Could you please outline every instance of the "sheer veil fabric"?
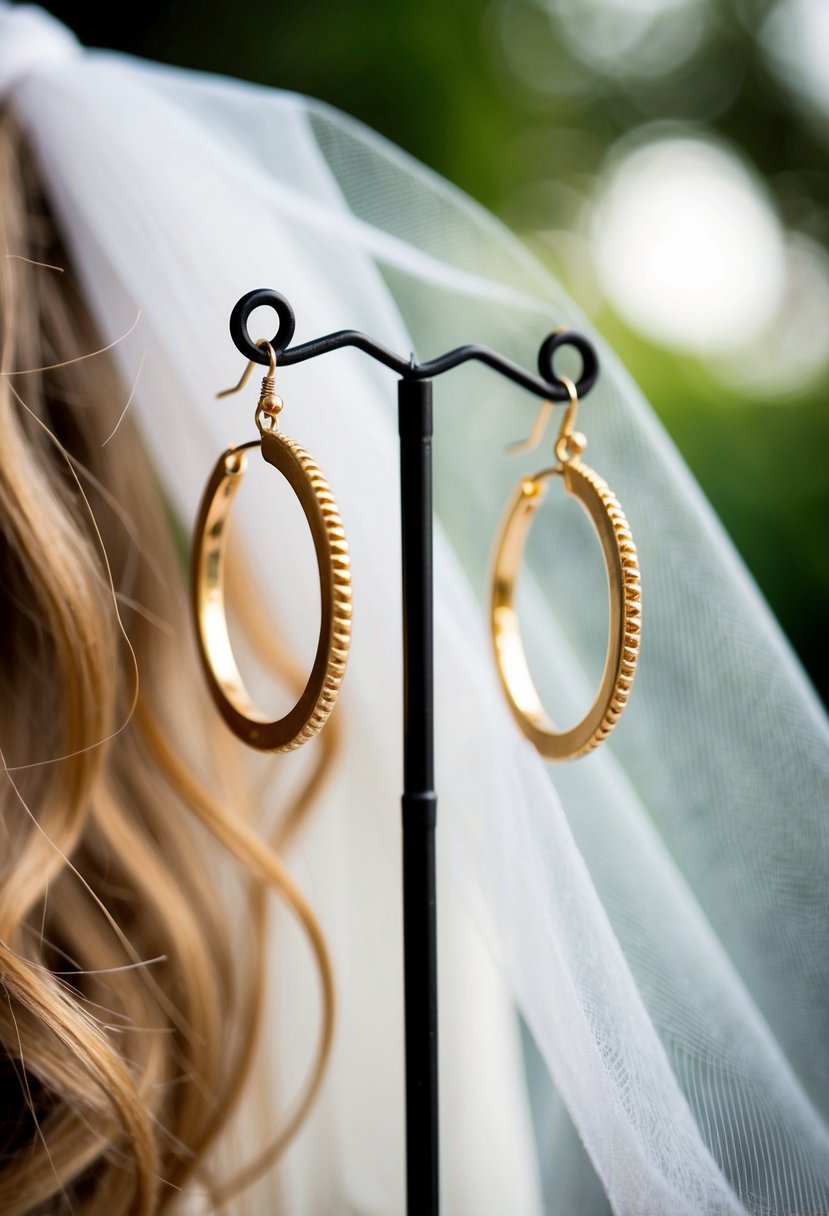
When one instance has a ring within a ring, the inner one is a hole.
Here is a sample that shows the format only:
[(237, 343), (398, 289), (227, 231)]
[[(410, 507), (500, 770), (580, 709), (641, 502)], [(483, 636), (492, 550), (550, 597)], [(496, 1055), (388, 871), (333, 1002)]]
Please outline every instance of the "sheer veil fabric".
[[(39, 10), (0, 10), (0, 87), (27, 134), (101, 332), (114, 349), (136, 415), (175, 513), (189, 529), (203, 482), (222, 448), (252, 437), (252, 399), (216, 403), (215, 390), (237, 381), (242, 362), (226, 334), (229, 308), (246, 289), (273, 285), (293, 301), (299, 341), (336, 328), (362, 328), (397, 350), (429, 357), (463, 341), (487, 342), (531, 367), (540, 339), (563, 322), (584, 329), (599, 346), (603, 374), (579, 416), (590, 441), (587, 457), (622, 501), (639, 549), (644, 599), (643, 647), (633, 698), (610, 742), (582, 761), (550, 770), (516, 732), (496, 686), (483, 609), (489, 546), (508, 487), (549, 455), (507, 461), (503, 445), (530, 428), (535, 402), (483, 369), (459, 369), (436, 385), (436, 637), (440, 887), (443, 1196), (447, 1216), (798, 1214), (829, 1212), (829, 937), (827, 930), (829, 735), (823, 710), (729, 541), (641, 394), (550, 276), (494, 218), (363, 126), (308, 98), (83, 49)], [(351, 544), (355, 605), (353, 648), (340, 711), (345, 757), (294, 857), (296, 871), (324, 922), (339, 978), (340, 1015), (334, 1059), (318, 1106), (274, 1177), (284, 1212), (378, 1216), (403, 1211), (403, 1122), (398, 800), (401, 781), (399, 540), (394, 376), (355, 352), (340, 352), (279, 373), (284, 429), (315, 454), (337, 497)], [(543, 693), (561, 721), (573, 720), (589, 701), (603, 662), (607, 607), (596, 543), (564, 503), (535, 527), (520, 592), (525, 637)], [(304, 948), (276, 918), (269, 1047), (234, 1135), (249, 1154), (267, 1138), (260, 1103), (272, 1092), (285, 1110), (312, 1052), (318, 1001)], [(244, 487), (234, 511), (260, 587), (286, 644), (303, 651), (314, 581), (291, 574), (291, 609), (284, 608), (286, 572), (310, 570), (307, 537), (270, 525), (267, 478)], [(268, 799), (278, 799), (291, 758), (273, 757)], [(269, 1211), (266, 1184), (238, 1210)]]

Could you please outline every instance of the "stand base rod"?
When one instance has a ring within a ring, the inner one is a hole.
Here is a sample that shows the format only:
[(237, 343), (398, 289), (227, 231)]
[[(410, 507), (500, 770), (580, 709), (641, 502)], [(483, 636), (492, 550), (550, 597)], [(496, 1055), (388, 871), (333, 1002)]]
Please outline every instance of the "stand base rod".
[(437, 1016), (435, 861), (435, 828), (437, 801), (435, 794), (403, 794), (403, 870), (406, 1045), (407, 1216), (436, 1216), (439, 1210)]
[(401, 508), (403, 576), (404, 695), (403, 894), (406, 1089), (407, 1216), (439, 1216), (437, 977), (435, 839), (437, 800), (434, 788), (432, 511), (431, 445), (432, 427), (432, 383), (402, 379), (398, 389), (401, 454)]

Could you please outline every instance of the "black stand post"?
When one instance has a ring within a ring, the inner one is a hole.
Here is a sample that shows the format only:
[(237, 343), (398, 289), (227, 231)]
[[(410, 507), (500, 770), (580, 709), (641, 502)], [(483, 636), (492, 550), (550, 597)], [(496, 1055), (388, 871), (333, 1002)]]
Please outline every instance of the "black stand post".
[(398, 386), (401, 487), (404, 684), (403, 900), (405, 988), (407, 1203), (408, 1216), (437, 1216), (439, 1208), (436, 893), (435, 884), (435, 835), (437, 800), (434, 788), (432, 515), (431, 441), (432, 435), (432, 382), (400, 379)]
[(404, 710), (403, 876), (406, 1077), (407, 1216), (439, 1216), (435, 834), (437, 800), (434, 788), (432, 530), (431, 438), (432, 434), (432, 378), (467, 361), (479, 361), (541, 398), (562, 402), (570, 398), (566, 387), (553, 373), (553, 355), (560, 346), (573, 346), (580, 352), (583, 367), (575, 389), (582, 400), (591, 389), (598, 373), (598, 361), (592, 344), (580, 334), (568, 329), (555, 330), (543, 340), (538, 355), (539, 377), (489, 348), (473, 345), (456, 348), (422, 365), (403, 358), (363, 333), (346, 329), (291, 347), (295, 326), (293, 308), (283, 295), (267, 288), (248, 292), (234, 305), (229, 326), (235, 345), (247, 359), (266, 365), (270, 356), (250, 338), (246, 323), (253, 309), (267, 304), (277, 312), (280, 324), (271, 344), (281, 368), (348, 346), (362, 350), (402, 376), (398, 390), (399, 427), (401, 446), (401, 513), (403, 584)]

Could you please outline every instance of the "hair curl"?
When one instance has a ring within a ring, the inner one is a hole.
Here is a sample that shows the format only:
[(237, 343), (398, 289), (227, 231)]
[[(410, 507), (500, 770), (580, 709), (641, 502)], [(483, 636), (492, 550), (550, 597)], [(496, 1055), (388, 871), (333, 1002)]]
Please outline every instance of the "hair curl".
[[(172, 1209), (178, 1194), (197, 1178), (219, 1206), (273, 1162), (307, 1113), (325, 1067), (333, 1025), (333, 985), (323, 937), (310, 910), (275, 852), (296, 829), (318, 790), (336, 745), (336, 730), (326, 729), (309, 782), (282, 817), (278, 837), (267, 844), (254, 829), (252, 782), (202, 688), (189, 631), (183, 575), (170, 520), (128, 414), (110, 443), (124, 393), (100, 345), (70, 273), (53, 269), (65, 262), (18, 132), (7, 118), (0, 121), (0, 367), (0, 743), (5, 774), (0, 793), (0, 1214), (7, 1216), (70, 1212), (78, 1216), (151, 1216)], [(261, 1018), (267, 890), (276, 890), (299, 918), (312, 947), (322, 982), (323, 1014), (319, 1052), (296, 1114), (266, 1152), (225, 1181), (211, 1178), (206, 1157), (238, 1103), (248, 1077)], [(263, 659), (288, 683), (296, 681), (286, 656), (272, 653), (247, 596), (236, 605)]]

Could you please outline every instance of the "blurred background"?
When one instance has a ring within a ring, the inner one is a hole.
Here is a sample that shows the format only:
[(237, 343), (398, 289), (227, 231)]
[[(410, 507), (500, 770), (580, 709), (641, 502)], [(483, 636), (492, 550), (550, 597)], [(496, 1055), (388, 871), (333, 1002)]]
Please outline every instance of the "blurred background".
[(76, 30), (83, 43), (304, 92), (334, 104), (372, 126), (491, 208), (547, 263), (614, 346), (674, 438), (767, 597), (825, 701), (829, 701), (829, 652), (825, 644), (829, 585), (829, 5), (826, 0), (367, 0), (306, 0), (293, 6), (257, 0), (148, 1), (127, 9), (46, 2), (44, 6)]

